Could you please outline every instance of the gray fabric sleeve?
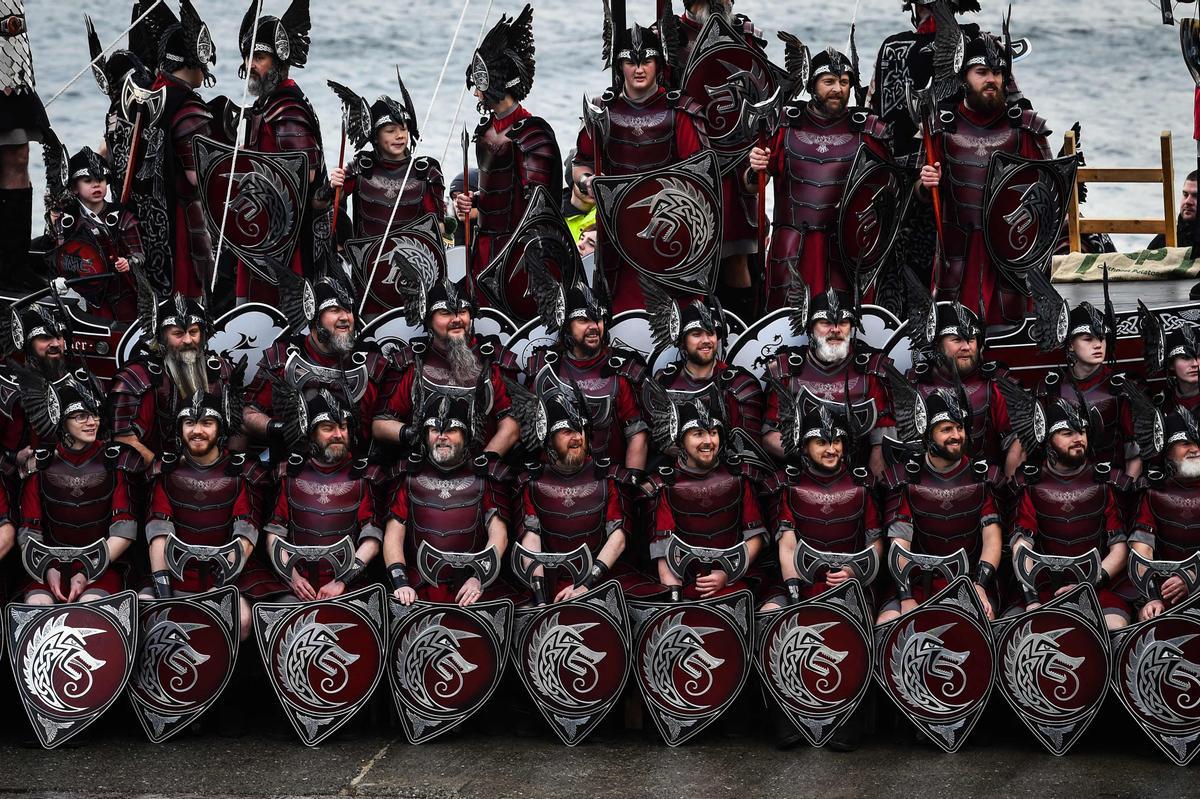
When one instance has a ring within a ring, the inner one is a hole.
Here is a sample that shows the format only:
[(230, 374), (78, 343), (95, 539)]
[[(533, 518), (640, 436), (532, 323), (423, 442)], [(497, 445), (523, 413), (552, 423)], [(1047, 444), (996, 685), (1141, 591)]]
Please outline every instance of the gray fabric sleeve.
[(137, 536), (137, 523), (132, 520), (124, 520), (111, 523), (109, 530), (109, 536), (120, 538), (131, 540), (135, 540)]
[(145, 525), (145, 534), (147, 541), (152, 541), (156, 538), (168, 535), (175, 533), (176, 528), (172, 521), (163, 519), (152, 519)]

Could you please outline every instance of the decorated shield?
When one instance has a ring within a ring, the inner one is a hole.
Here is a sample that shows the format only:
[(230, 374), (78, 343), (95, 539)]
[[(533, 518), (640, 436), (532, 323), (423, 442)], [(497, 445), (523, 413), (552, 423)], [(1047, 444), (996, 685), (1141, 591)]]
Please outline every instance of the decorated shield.
[(1098, 713), (1105, 697), (1109, 675), (1109, 637), (1094, 587), (1082, 583), (1033, 611), (997, 621), (993, 625), (997, 658), (997, 687), (1016, 714), (1048, 751), (1057, 756), (1065, 754), (1088, 728)]
[(192, 143), (201, 206), (214, 243), (223, 237), (224, 243), (263, 280), (275, 284), (273, 264), (284, 264), (290, 261), (299, 236), (302, 216), (308, 201), (308, 155), (300, 151), (269, 153), (239, 149), (234, 162), (234, 147), (203, 136), (196, 136)]
[(123, 691), (132, 671), (137, 637), (136, 618), (137, 598), (134, 592), (127, 591), (90, 602), (46, 606), (14, 603), (8, 605), (5, 615), (5, 635), (16, 686), (35, 734), (44, 748), (55, 748), (84, 730), (107, 710)]
[(614, 579), (572, 600), (517, 610), (515, 622), (513, 665), (539, 711), (564, 744), (573, 747), (598, 726), (618, 700), (628, 679), (630, 668), (630, 633), (623, 593), (619, 583)]
[(995, 656), (989, 623), (970, 577), (960, 576), (941, 592), (915, 610), (875, 629), (875, 675), (883, 690), (906, 716), (940, 748), (947, 752), (956, 752), (976, 724), (990, 696), (995, 668)]
[(667, 744), (673, 747), (685, 743), (708, 726), (733, 704), (745, 684), (750, 668), (750, 642), (753, 619), (753, 595), (748, 591), (739, 591), (721, 597), (678, 603), (627, 600), (634, 633), (633, 664), (638, 685), (650, 714)]
[(787, 716), (813, 746), (822, 746), (831, 738), (841, 724), (852, 715), (866, 694), (872, 675), (873, 649), (870, 633), (873, 616), (858, 580), (849, 580), (815, 598), (758, 617), (758, 632), (754, 652), (755, 665), (767, 689)]
[(450, 731), (468, 719), (486, 703), (499, 684), (506, 662), (514, 611), (513, 602), (509, 599), (476, 603), (468, 607), (420, 601), (406, 607), (394, 599), (389, 602), (391, 620), (387, 659), (390, 684), (397, 713), (410, 743), (423, 743)]
[(428, 289), (447, 269), (446, 249), (442, 241), (434, 214), (428, 214), (404, 226), (397, 226), (391, 230), (385, 245), (382, 236), (349, 240), (344, 243), (344, 252), (351, 265), (354, 284), (361, 298), (357, 312), (365, 321), (392, 309), (404, 308), (404, 296), (399, 289), (400, 269), (392, 261), (393, 254), (403, 255), (409, 263), (417, 267)]
[(772, 96), (779, 87), (779, 69), (771, 64), (763, 50), (748, 43), (744, 34), (734, 30), (731, 22), (722, 15), (715, 14), (710, 16), (698, 36), (680, 81), (680, 89), (704, 107), (706, 126), (710, 146), (717, 155), (722, 173), (726, 174), (737, 168), (753, 146), (754, 139), (738, 125), (744, 102), (756, 103)]
[(1045, 269), (1062, 233), (1069, 199), (1073, 190), (1078, 161), (1074, 155), (1052, 160), (1036, 160), (997, 150), (992, 156), (989, 166), (983, 202), (984, 240), (990, 257), (1006, 278), (1025, 291), (1025, 273), (1032, 269)]
[(912, 180), (909, 173), (897, 164), (880, 156), (865, 144), (860, 146), (847, 179), (839, 207), (837, 240), (842, 260), (859, 279), (859, 284), (864, 291), (871, 286), (881, 266), (891, 251), (903, 220), (908, 200), (911, 196)]
[[(389, 355), (399, 347), (407, 346), (413, 339), (426, 336), (427, 332), (420, 326), (412, 326), (407, 323), (403, 309), (394, 309), (386, 312), (367, 323), (360, 337), (363, 341), (373, 341), (378, 344), (385, 356)], [(474, 329), (478, 335), (495, 335), (503, 342), (507, 342), (517, 329), (513, 322), (503, 313), (496, 309), (483, 307), (473, 318)]]
[(640, 274), (678, 292), (704, 294), (714, 288), (722, 241), (722, 193), (720, 173), (716, 154), (707, 150), (684, 161), (654, 170), (626, 176), (598, 176), (592, 181), (606, 240), (614, 246), (619, 256)]
[(237, 587), (226, 586), (203, 594), (165, 599), (139, 598), (139, 635), (136, 668), (130, 683), (131, 704), (148, 738), (155, 743), (161, 743), (185, 728), (211, 707), (223, 693), (233, 673), (240, 639), (240, 613)]
[(1187, 765), (1200, 749), (1200, 705), (1195, 698), (1200, 692), (1200, 593), (1190, 597), (1167, 613), (1115, 632), (1111, 640), (1113, 663), (1111, 675), (1112, 689), (1146, 735), (1177, 765)]
[(384, 661), (384, 588), (378, 584), (336, 598), (300, 603), (261, 603), (254, 606), (254, 630), (266, 672), (286, 714), (304, 745), (315, 746), (338, 730), (368, 701), (381, 677)]
[[(66, 240), (53, 251), (53, 259), (55, 276), (68, 279), (102, 274), (108, 272), (108, 260), (103, 250), (90, 234), (79, 233)], [(104, 290), (98, 286), (92, 289)]]
[(480, 273), (478, 283), (492, 305), (500, 309), (520, 325), (538, 317), (537, 305), (529, 289), (528, 272), (525, 257), (535, 257), (530, 250), (540, 248), (541, 257), (550, 275), (568, 285), (575, 283), (583, 269), (575, 242), (562, 216), (559, 205), (542, 186), (534, 188), (524, 215), (516, 230), (492, 260)]

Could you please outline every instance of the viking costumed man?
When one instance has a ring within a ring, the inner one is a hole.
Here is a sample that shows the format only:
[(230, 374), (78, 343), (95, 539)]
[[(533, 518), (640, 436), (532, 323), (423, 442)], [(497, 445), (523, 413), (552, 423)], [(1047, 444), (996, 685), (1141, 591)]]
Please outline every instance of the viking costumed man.
[(1048, 160), (1053, 156), (1047, 141), (1050, 131), (1040, 116), (1015, 104), (1006, 92), (1006, 83), (1011, 75), (1011, 51), (992, 34), (983, 33), (968, 42), (960, 76), (964, 85), (964, 96), (951, 108), (943, 107), (936, 116), (931, 132), (933, 164), (921, 167), (918, 196), (928, 198), (933, 189), (940, 188), (943, 236), (934, 275), (938, 299), (962, 302), (984, 318), (985, 324), (1019, 324), (1030, 305), (1023, 288), (1001, 274), (986, 252), (983, 225), (983, 199), (988, 169), (994, 152), (1006, 152), (1032, 159)]
[(124, 579), (116, 564), (136, 538), (138, 525), (130, 495), (130, 482), (144, 471), (144, 465), (135, 450), (101, 440), (101, 400), (82, 383), (72, 380), (56, 387), (27, 376), (22, 382), (23, 403), (46, 447), (35, 452), (35, 471), (25, 481), (21, 490), (21, 521), (17, 540), (23, 549), (35, 541), (49, 546), (82, 548), (104, 540), (108, 567), (90, 579), (80, 563), (60, 563), (46, 569), (44, 582), (30, 580), (18, 592), (25, 603), (48, 605), (96, 599), (119, 592), (124, 588)]
[(288, 568), (291, 593), (286, 600), (305, 601), (331, 599), (364, 585), (366, 565), (379, 553), (382, 536), (374, 506), (375, 485), (381, 477), (378, 468), (352, 457), (350, 447), (351, 409), (325, 388), (308, 398), (281, 382), (274, 387), (289, 408), (284, 438), (293, 455), (276, 467), (278, 493), (275, 507), (263, 529), (267, 534), (268, 552), (274, 547), (276, 537), (299, 546), (331, 546), (348, 537), (354, 547), (353, 563), (346, 574), (335, 580), (329, 562), (308, 562)]
[[(1131, 613), (1130, 595), (1132, 588), (1125, 576), (1128, 547), (1126, 528), (1120, 512), (1120, 496), (1132, 488), (1132, 480), (1106, 463), (1095, 463), (1089, 455), (1088, 411), (1081, 398), (1077, 403), (1058, 396), (1043, 403), (1045, 439), (1043, 464), (1027, 463), (1014, 479), (1021, 493), (1010, 539), (1014, 560), (1023, 546), (1045, 555), (1075, 557), (1097, 550), (1103, 559), (1094, 583), (1109, 630), (1128, 625)], [(1015, 611), (1032, 610), (1071, 588), (1073, 583), (1053, 578), (1029, 591), (1022, 602), (1017, 596)], [(1027, 407), (1020, 410), (1021, 417), (1038, 412)], [(1009, 407), (1017, 408), (1015, 396)]]
[[(265, 15), (259, 17), (257, 28), (253, 26), (258, 0), (253, 0), (242, 21), (239, 37), (243, 62), (238, 76), (248, 78), (249, 92), (257, 98), (250, 111), (245, 148), (266, 153), (303, 152), (308, 158), (309, 193), (300, 212), (300, 236), (290, 264), (292, 272), (312, 279), (326, 272), (334, 254), (329, 208), (333, 192), (327, 178), (319, 120), (311, 104), (290, 74), (292, 69), (304, 68), (308, 60), (311, 23), (308, 0), (293, 0), (281, 18)], [(269, 298), (275, 294), (243, 262), (239, 267), (236, 293), (239, 302), (258, 297), (260, 293)]]
[(756, 441), (761, 438), (763, 411), (763, 391), (759, 381), (742, 367), (729, 364), (723, 360), (728, 330), (723, 310), (717, 298), (694, 299), (681, 305), (652, 282), (643, 280), (642, 285), (646, 297), (651, 329), (657, 348), (677, 347), (680, 359), (663, 367), (652, 377), (678, 401), (686, 396), (711, 395), (722, 418), (727, 419), (731, 428), (741, 428)]
[(885, 386), (885, 369), (891, 358), (872, 350), (852, 333), (860, 323), (849, 295), (830, 288), (810, 301), (802, 284), (795, 284), (790, 294), (791, 324), (793, 335), (808, 334), (808, 343), (798, 347), (786, 346), (779, 349), (768, 362), (766, 375), (768, 386), (763, 427), (763, 443), (768, 452), (780, 462), (786, 461), (785, 446), (781, 430), (781, 388), (797, 399), (804, 396), (836, 406), (849, 402), (854, 409), (856, 433), (863, 438), (857, 445), (861, 451), (854, 453), (856, 461), (866, 465), (878, 476), (884, 469), (881, 442), (894, 426), (891, 405)]
[[(1039, 319), (1033, 334), (1042, 351), (1066, 351), (1066, 365), (1050, 370), (1035, 391), (1042, 400), (1064, 399), (1075, 404), (1081, 396), (1091, 422), (1087, 434), (1091, 457), (1097, 463), (1108, 463), (1136, 480), (1142, 467), (1134, 440), (1130, 407), (1122, 392), (1128, 376), (1116, 372), (1108, 362), (1110, 346), (1116, 344), (1115, 318), (1102, 313), (1085, 300), (1067, 313), (1067, 306), (1047, 279), (1041, 273), (1029, 276), (1029, 285), (1033, 289), (1035, 313)], [(1066, 328), (1060, 324), (1066, 313)]]
[(541, 566), (536, 567), (532, 584), (536, 604), (574, 599), (611, 578), (619, 581), (625, 592), (650, 593), (659, 591), (658, 584), (633, 569), (622, 557), (628, 542), (627, 528), (617, 481), (618, 468), (608, 459), (593, 457), (590, 447), (591, 422), (585, 399), (574, 384), (552, 387), (537, 396), (515, 383), (508, 386), (522, 429), (522, 442), (529, 453), (545, 453), (527, 464), (516, 483), (520, 504), (516, 521), (516, 539), (526, 549), (533, 552), (568, 553), (585, 544), (594, 559), (592, 569), (578, 588), (562, 569), (548, 582)]
[(145, 532), (148, 543), (153, 585), (142, 590), (141, 596), (163, 598), (201, 593), (223, 586), (214, 570), (205, 563), (191, 562), (184, 567), (182, 580), (174, 577), (168, 567), (167, 552), (168, 540), (173, 536), (186, 545), (219, 546), (236, 540), (245, 564), (235, 581), (240, 591), (241, 636), (244, 641), (253, 629), (247, 596), (260, 599), (283, 590), (267, 568), (253, 559), (259, 536), (262, 495), (270, 476), (262, 462), (228, 450), (228, 435), (237, 431), (240, 414), (240, 380), (235, 378), (219, 393), (198, 393), (178, 413), (178, 435), (173, 452), (163, 452), (151, 466), (152, 496)]
[(925, 291), (922, 303), (910, 303), (910, 327), (913, 350), (922, 354), (922, 358), (905, 376), (925, 397), (941, 389), (957, 395), (960, 385), (966, 397), (971, 415), (968, 446), (971, 458), (984, 460), (993, 465), (1003, 465), (1006, 476), (1011, 476), (1025, 459), (1022, 442), (1013, 436), (1005, 399), (998, 387), (998, 382), (1009, 377), (1009, 368), (997, 361), (983, 361), (986, 344), (986, 333), (978, 317), (961, 303), (940, 302), (932, 305)]
[(354, 413), (352, 451), (369, 445), (372, 420), (379, 409), (389, 362), (376, 348), (358, 341), (353, 297), (346, 284), (332, 275), (320, 279), (314, 284), (283, 269), (278, 274), (282, 309), (289, 321), (289, 335), (282, 336), (263, 352), (256, 374), (247, 390), (245, 428), (250, 435), (262, 440), (283, 431), (284, 424), (274, 406), (273, 385), (282, 379), (310, 399), (320, 389), (328, 390), (347, 404)]
[[(76, 378), (68, 369), (64, 321), (52, 307), (38, 303), (33, 303), (22, 308), (13, 306), (10, 324), (0, 326), (7, 329), (0, 334), (0, 354), (7, 356), (18, 353), (23, 357), (23, 369), (34, 372), (38, 378), (56, 386)], [(28, 471), (39, 437), (38, 432), (30, 427), (28, 414), (22, 402), (21, 384), (25, 373), (13, 367), (0, 374), (0, 444), (3, 448), (3, 459), (0, 463), (0, 473), (9, 473), (12, 466)]]
[[(850, 58), (830, 47), (809, 59), (807, 48), (793, 36), (782, 32), (779, 37), (785, 42), (793, 95), (781, 118), (781, 126), (765, 148), (754, 147), (749, 154), (750, 169), (743, 175), (747, 188), (757, 187), (757, 173), (765, 172), (773, 178), (775, 186), (773, 229), (765, 279), (767, 310), (785, 306), (790, 285), (799, 277), (815, 297), (830, 287), (847, 292), (854, 284), (854, 276), (848, 275), (839, 255), (835, 235), (841, 198), (858, 149), (864, 145), (881, 157), (890, 158), (890, 138), (885, 124), (864, 109), (850, 107), (850, 100), (860, 78)], [(804, 88), (812, 99), (800, 105), (795, 97)]]
[(598, 292), (582, 280), (568, 287), (554, 280), (540, 263), (530, 263), (530, 284), (548, 334), (558, 336), (553, 346), (535, 348), (524, 369), (538, 392), (571, 383), (577, 384), (583, 392), (590, 408), (591, 434), (589, 444), (594, 456), (608, 459), (638, 476), (646, 467), (650, 435), (638, 402), (637, 389), (646, 379), (646, 367), (640, 353), (611, 345), (607, 329), (611, 319), (603, 292), (602, 277), (596, 275)]
[[(909, 97), (926, 87), (934, 74), (933, 58), (937, 22), (933, 8), (940, 0), (903, 0), (903, 10), (909, 13), (912, 30), (901, 31), (884, 39), (877, 55), (869, 102), (872, 112), (891, 128), (897, 158), (918, 153), (922, 140), (909, 108)], [(951, 18), (956, 15), (980, 12), (979, 0), (944, 0)], [(980, 35), (977, 23), (957, 25), (968, 40)]]
[[(592, 196), (591, 181), (595, 175), (630, 175), (661, 168), (685, 160), (699, 152), (706, 145), (703, 109), (697, 102), (677, 91), (667, 91), (667, 60), (661, 40), (655, 32), (635, 24), (630, 30), (613, 32), (610, 18), (606, 23), (605, 67), (611, 69), (612, 85), (594, 103), (608, 119), (603, 140), (596, 143), (594, 131), (586, 124), (578, 134), (573, 168), (574, 180)], [(616, 249), (607, 243), (602, 243), (601, 257), (607, 284), (612, 287), (613, 313), (644, 307), (645, 301), (636, 268), (618, 257)]]
[(563, 185), (562, 158), (553, 130), (545, 119), (531, 114), (521, 103), (531, 90), (535, 71), (532, 6), (527, 4), (515, 19), (504, 15), (482, 40), (466, 71), (466, 86), (473, 91), (482, 118), (474, 133), (475, 149), (479, 174), (477, 191), (462, 191), (455, 199), (455, 211), (460, 221), (472, 214), (471, 232), (470, 275), (474, 281), (517, 230), (535, 186), (542, 186), (550, 197), (557, 197)]
[(135, 268), (134, 273), (138, 279), (139, 309), (143, 345), (132, 361), (115, 374), (111, 388), (114, 438), (141, 453), (147, 464), (175, 438), (178, 412), (199, 391), (217, 391), (230, 377), (232, 366), (228, 359), (208, 349), (208, 340), (212, 333), (211, 322), (202, 304), (178, 293), (159, 303), (153, 302), (153, 291), (140, 271)]
[[(122, 107), (122, 99), (127, 79), (133, 87), (148, 90), (155, 83), (155, 60), (148, 64), (143, 61), (140, 55), (129, 49), (118, 49), (107, 55), (103, 51), (103, 47), (91, 17), (85, 13), (85, 23), (89, 52), (93, 63), (92, 72), (98, 87), (108, 100), (109, 104), (105, 117), (104, 139), (99, 153), (110, 163), (114, 184), (122, 180), (127, 168), (133, 129), (133, 125), (125, 117)], [(145, 39), (138, 39), (139, 34), (134, 33), (134, 39), (145, 43)]]
[[(723, 216), (722, 233), (722, 262), (718, 293), (725, 305), (744, 319), (756, 318), (760, 305), (750, 267), (750, 256), (757, 254), (759, 233), (757, 229), (756, 189), (744, 185), (741, 177), (748, 163), (744, 157), (741, 163), (722, 175)], [(711, 16), (723, 17), (735, 32), (741, 34), (747, 46), (761, 52), (767, 44), (763, 34), (746, 15), (732, 13), (733, 0), (686, 0), (682, 13), (675, 18), (670, 1), (665, 4), (666, 12), (660, 22), (659, 33), (668, 52), (670, 82), (678, 85), (688, 70), (696, 42)], [(734, 93), (735, 103), (743, 100), (740, 94)], [(671, 52), (673, 40), (678, 48), (678, 53)]]
[(0, 0), (0, 135), (0, 272), (6, 280), (37, 286), (29, 257), (33, 191), (28, 170), (30, 141), (43, 141), (51, 129), (44, 107), (36, 91), (34, 71), (23, 0)]
[(1139, 326), (1143, 336), (1145, 357), (1148, 375), (1165, 374), (1167, 384), (1155, 400), (1166, 412), (1178, 408), (1195, 412), (1200, 406), (1200, 334), (1195, 326), (1180, 319), (1170, 331), (1166, 331), (1163, 319), (1139, 302)]
[(393, 352), (391, 364), (393, 371), (388, 387), (383, 391), (384, 404), (372, 423), (373, 436), (379, 441), (398, 442), (407, 449), (419, 448), (423, 439), (419, 396), (425, 389), (467, 396), (478, 390), (482, 379), (486, 397), (480, 400), (486, 441), (485, 451), (504, 457), (519, 440), (519, 423), (510, 416), (511, 403), (503, 378), (517, 379), (518, 367), (512, 353), (504, 348), (497, 337), (476, 335), (472, 319), (478, 309), (463, 285), (454, 283), (443, 276), (426, 290), (422, 278), (406, 264), (401, 264), (403, 284), (414, 291), (404, 305), (409, 325), (422, 325), (429, 336), (412, 339), (407, 346)]
[(653, 389), (649, 394), (657, 448), (664, 453), (673, 449), (679, 453), (674, 467), (662, 467), (648, 480), (657, 497), (649, 555), (656, 562), (658, 581), (667, 587), (670, 601), (692, 600), (720, 596), (749, 586), (742, 578), (730, 583), (726, 571), (717, 568), (694, 575), (694, 581), (685, 585), (668, 568), (666, 558), (673, 535), (687, 546), (726, 549), (744, 542), (751, 575), (757, 584), (754, 564), (764, 546), (767, 532), (758, 498), (762, 477), (757, 468), (726, 454), (723, 442), (728, 430), (725, 425), (701, 398), (675, 404), (663, 389)]
[[(906, 550), (945, 558), (963, 549), (967, 556), (967, 570), (989, 619), (994, 617), (996, 576), (1002, 554), (1003, 534), (993, 490), (1000, 478), (998, 470), (985, 461), (968, 458), (967, 426), (970, 422), (970, 411), (953, 391), (938, 388), (924, 398), (901, 377), (893, 390), (898, 432), (908, 444), (908, 461), (890, 467), (883, 480), (883, 521), (890, 544)], [(947, 586), (944, 576), (926, 571), (913, 575), (895, 586), (895, 595), (883, 604), (876, 623), (882, 624), (912, 610)], [(924, 430), (917, 427), (924, 418)], [(912, 576), (923, 578), (914, 582)]]
[(801, 416), (801, 408), (793, 402), (787, 409), (784, 426), (788, 448), (798, 450), (797, 465), (787, 467), (781, 475), (783, 487), (779, 505), (776, 539), (784, 589), (778, 596), (770, 597), (761, 609), (772, 610), (817, 596), (853, 577), (851, 569), (827, 570), (812, 583), (802, 581), (795, 567), (795, 553), (799, 540), (820, 551), (857, 554), (870, 545), (883, 562), (883, 525), (875, 494), (875, 482), (869, 471), (862, 467), (850, 468), (847, 458), (851, 438), (844, 416), (836, 415), (825, 405), (811, 405)]
[[(137, 316), (136, 286), (130, 267), (143, 265), (145, 259), (137, 220), (128, 209), (108, 200), (109, 165), (101, 156), (85, 146), (68, 160), (66, 167), (66, 197), (56, 203), (51, 213), (53, 238), (58, 251), (51, 258), (53, 276), (68, 279), (108, 274), (114, 276), (107, 280), (78, 284), (77, 290), (86, 302), (89, 314), (107, 319), (134, 320)], [(47, 163), (47, 180), (57, 166)], [(63, 197), (57, 186), (53, 197)], [(54, 147), (47, 147), (47, 156)]]
[[(225, 139), (223, 120), (216, 119), (196, 90), (216, 82), (209, 69), (216, 64), (216, 48), (209, 31), (190, 0), (181, 0), (179, 18), (174, 15), (165, 2), (137, 0), (132, 11), (134, 19), (151, 13), (130, 32), (130, 48), (147, 67), (158, 70), (151, 89), (165, 92), (162, 109), (153, 125), (147, 124), (142, 132), (132, 195), (146, 247), (148, 277), (160, 297), (174, 291), (194, 300), (205, 296), (214, 274), (213, 241), (206, 224), (200, 202), (193, 143), (197, 136)], [(121, 86), (109, 87), (110, 91), (121, 92)]]
[(445, 553), (477, 553), (489, 548), (494, 550), (497, 566), (508, 545), (508, 526), (499, 509), (498, 492), (508, 490), (496, 483), (503, 476), (486, 457), (470, 457), (482, 442), (481, 420), (471, 396), (434, 391), (427, 394), (419, 415), (422, 434), (419, 448), (401, 465), (402, 473), (385, 529), (384, 556), (394, 596), (407, 606), (418, 599), (431, 602), (454, 603), (464, 607), (502, 595), (507, 589), (498, 584), (485, 588), (477, 575), (445, 568), (432, 585), (421, 578), (415, 566), (418, 549), (424, 543)]
[(342, 188), (345, 198), (353, 199), (352, 238), (382, 237), (390, 219), (393, 232), (426, 214), (434, 214), (441, 225), (446, 213), (444, 181), (439, 161), (428, 157), (419, 158), (410, 165), (415, 147), (420, 138), (416, 114), (410, 95), (397, 72), (401, 101), (382, 94), (372, 104), (341, 84), (328, 80), (330, 87), (340, 99), (348, 121), (347, 134), (358, 151), (350, 168), (337, 167), (330, 172), (330, 183), (335, 188)]
[[(1163, 561), (1183, 561), (1200, 551), (1200, 523), (1195, 513), (1200, 495), (1200, 426), (1192, 412), (1185, 408), (1175, 408), (1166, 414), (1162, 422), (1162, 468), (1148, 469), (1139, 487), (1140, 498), (1137, 512), (1131, 524), (1129, 542), (1132, 549), (1147, 558)], [(1154, 590), (1158, 594), (1143, 605), (1139, 613), (1139, 620), (1144, 620), (1161, 614), (1187, 598), (1187, 587), (1177, 574), (1155, 581)], [(1148, 427), (1152, 428), (1155, 422), (1153, 410), (1149, 409)]]

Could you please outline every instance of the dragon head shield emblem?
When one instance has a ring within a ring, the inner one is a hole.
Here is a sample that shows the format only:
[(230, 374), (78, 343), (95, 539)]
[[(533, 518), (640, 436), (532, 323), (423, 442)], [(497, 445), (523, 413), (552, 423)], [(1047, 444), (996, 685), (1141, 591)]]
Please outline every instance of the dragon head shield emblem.
[(318, 620), (319, 608), (305, 614), (286, 631), (275, 664), (278, 675), (284, 686), (297, 697), (315, 708), (332, 709), (340, 707), (341, 703), (326, 698), (337, 694), (350, 683), (349, 667), (360, 657), (343, 648), (338, 641), (338, 633), (353, 626), (349, 623), (324, 623)]
[(705, 636), (722, 631), (718, 628), (690, 626), (684, 622), (685, 613), (679, 612), (666, 617), (652, 634), (642, 659), (641, 668), (646, 682), (665, 704), (678, 711), (702, 711), (707, 705), (695, 703), (713, 686), (714, 672), (723, 665), (724, 659), (710, 653), (705, 645)]
[(41, 628), (32, 633), (29, 644), (22, 659), (21, 678), (29, 694), (51, 710), (61, 713), (73, 713), (85, 711), (85, 707), (74, 704), (75, 700), (83, 699), (91, 690), (95, 673), (105, 666), (106, 661), (92, 656), (87, 649), (87, 639), (106, 631), (99, 628), (69, 626), (66, 614), (49, 618)]
[(967, 706), (969, 702), (956, 701), (966, 688), (967, 678), (963, 667), (969, 657), (970, 652), (952, 650), (946, 647), (942, 637), (953, 628), (954, 623), (944, 624), (925, 631), (917, 631), (915, 622), (910, 622), (899, 635), (890, 655), (890, 666), (893, 678), (900, 693), (914, 706), (933, 713), (952, 713)]
[(465, 687), (465, 676), (479, 668), (462, 654), (461, 645), (463, 641), (479, 638), (477, 634), (447, 626), (444, 622), (446, 613), (436, 613), (423, 619), (407, 632), (400, 646), (400, 654), (395, 664), (398, 680), (412, 699), (427, 710), (435, 712), (451, 712), (458, 708), (453, 702)]
[(139, 686), (165, 707), (184, 706), (189, 704), (178, 697), (195, 687), (199, 678), (198, 667), (209, 660), (210, 656), (200, 652), (192, 645), (191, 634), (206, 628), (204, 624), (177, 621), (171, 618), (169, 609), (153, 614), (146, 620), (138, 678)]
[(567, 624), (560, 623), (560, 614), (555, 614), (541, 623), (533, 634), (527, 666), (534, 685), (549, 697), (568, 707), (586, 707), (600, 701), (580, 698), (595, 688), (600, 679), (598, 665), (607, 655), (586, 645), (584, 633), (597, 625), (593, 623)]

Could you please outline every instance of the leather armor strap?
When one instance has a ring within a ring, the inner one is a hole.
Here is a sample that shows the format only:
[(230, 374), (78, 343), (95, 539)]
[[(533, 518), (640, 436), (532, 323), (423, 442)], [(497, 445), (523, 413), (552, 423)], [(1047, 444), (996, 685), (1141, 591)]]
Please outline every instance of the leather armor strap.
[(682, 601), (682, 586), (676, 585), (668, 587), (668, 601), (672, 603), (678, 603)]
[(793, 605), (798, 604), (801, 600), (801, 594), (802, 582), (798, 577), (785, 580), (784, 584), (786, 589), (788, 604)]
[(531, 578), (530, 583), (534, 598), (535, 605), (542, 606), (548, 604), (548, 599), (544, 577), (535, 576)]
[(603, 582), (609, 571), (609, 567), (597, 559), (593, 565), (589, 574), (585, 579), (583, 585), (590, 589)]
[(155, 597), (159, 599), (171, 598), (173, 595), (173, 591), (171, 583), (171, 572), (168, 570), (159, 570), (153, 572), (152, 577), (153, 581), (152, 586)]
[(986, 590), (990, 590), (995, 583), (996, 573), (996, 568), (986, 561), (981, 560), (977, 567), (975, 577), (975, 582)]
[(1112, 578), (1102, 567), (1098, 571), (1094, 581), (1094, 587), (1098, 590), (1105, 588), (1111, 583)]
[(405, 564), (397, 563), (391, 565), (388, 569), (389, 579), (394, 590), (409, 586), (409, 580)]
[(342, 577), (341, 580), (345, 585), (350, 585), (362, 574), (366, 567), (366, 563), (356, 556), (351, 567)]

